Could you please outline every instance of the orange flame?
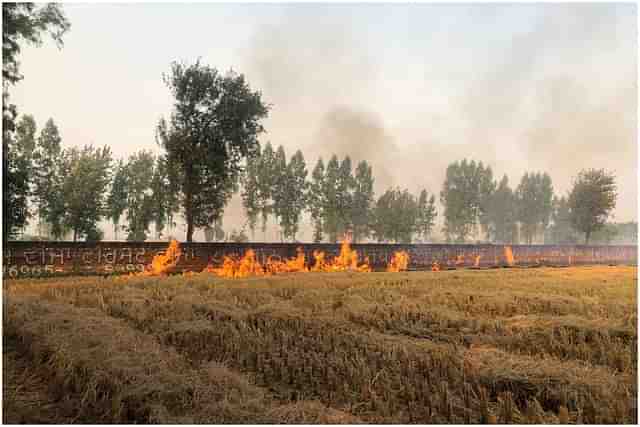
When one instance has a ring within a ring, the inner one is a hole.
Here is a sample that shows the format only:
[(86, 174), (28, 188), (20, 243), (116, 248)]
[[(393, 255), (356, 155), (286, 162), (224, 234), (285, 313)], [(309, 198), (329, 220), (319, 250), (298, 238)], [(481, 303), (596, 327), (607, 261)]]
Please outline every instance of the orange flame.
[(398, 251), (394, 252), (393, 256), (390, 262), (388, 263), (386, 271), (389, 272), (395, 272), (406, 271), (408, 266), (409, 260), (409, 254), (405, 251)]
[(274, 260), (270, 259), (267, 261), (266, 268), (267, 272), (271, 274), (283, 273), (302, 272), (308, 272), (309, 270), (306, 266), (306, 257), (304, 252), (301, 248), (297, 248), (297, 256), (294, 258), (286, 261)]
[(181, 255), (180, 245), (178, 241), (174, 239), (171, 241), (169, 246), (165, 253), (161, 253), (154, 256), (151, 264), (146, 268), (144, 272), (139, 273), (136, 275), (151, 276), (163, 276), (168, 274), (176, 266)]
[(477, 255), (475, 258), (474, 265), (474, 267), (479, 267), (480, 259), (481, 259), (481, 255)]
[(340, 254), (330, 263), (325, 262), (325, 252), (318, 251), (314, 251), (314, 257), (316, 261), (311, 271), (322, 272), (356, 271), (359, 272), (371, 272), (371, 269), (368, 258), (364, 259), (363, 263), (359, 265), (359, 256), (357, 251), (351, 249), (350, 244), (350, 239), (347, 237), (343, 239), (341, 246)]
[(261, 276), (265, 275), (265, 271), (263, 267), (257, 259), (254, 250), (248, 249), (242, 258), (238, 259), (230, 256), (225, 256), (221, 267), (217, 268), (210, 266), (207, 267), (206, 271), (222, 277), (233, 278), (240, 278), (252, 276)]
[(510, 246), (505, 246), (504, 249), (505, 259), (508, 266), (513, 266), (515, 263), (514, 255)]

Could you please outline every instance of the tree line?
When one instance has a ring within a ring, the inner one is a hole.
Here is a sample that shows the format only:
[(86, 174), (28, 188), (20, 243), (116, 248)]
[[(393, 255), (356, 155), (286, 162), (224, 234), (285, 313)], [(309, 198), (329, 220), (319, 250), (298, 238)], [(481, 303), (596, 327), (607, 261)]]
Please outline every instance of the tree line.
[[(243, 75), (233, 71), (223, 73), (199, 61), (189, 64), (174, 62), (163, 79), (174, 100), (170, 116), (160, 119), (156, 127), (156, 141), (163, 151), (159, 156), (143, 150), (115, 162), (109, 147), (63, 148), (58, 128), (50, 118), (38, 134), (35, 118), (24, 114), (19, 121), (15, 106), (8, 104), (8, 88), (23, 77), (18, 73), (20, 42), (41, 43), (40, 34), (49, 32), (57, 43), (70, 27), (58, 4), (38, 7), (28, 4), (3, 4), (3, 226), (3, 241), (13, 238), (33, 219), (41, 231), (57, 240), (71, 232), (73, 239), (100, 240), (104, 235), (97, 225), (102, 220), (111, 220), (116, 236), (121, 232), (127, 240), (145, 240), (153, 235), (159, 239), (180, 213), (187, 227), (185, 240), (192, 241), (195, 229), (204, 229), (206, 241), (221, 239), (223, 212), (233, 194), (239, 192), (253, 239), (258, 225), (264, 233), (270, 220), (279, 227), (281, 241), (295, 241), (304, 214), (309, 214), (313, 227), (313, 240), (335, 242), (348, 232), (356, 242), (367, 240), (403, 243), (431, 240), (437, 217), (436, 196), (423, 189), (416, 195), (396, 186), (375, 197), (373, 168), (364, 160), (353, 166), (350, 156), (340, 159), (334, 155), (326, 163), (320, 158), (309, 175), (303, 154), (299, 149), (289, 159), (281, 145), (275, 150), (269, 142), (262, 147), (257, 140), (265, 130), (262, 123), (273, 107), (263, 101), (261, 92), (253, 90)], [(576, 243), (581, 233), (585, 242), (613, 234), (617, 227), (606, 223), (617, 199), (615, 176), (604, 170), (582, 170), (577, 177), (568, 195), (557, 197), (548, 173), (526, 172), (513, 190), (506, 175), (498, 182), (489, 166), (467, 159), (449, 164), (439, 197), (442, 208), (443, 232), (447, 242), (468, 242), (484, 235), (484, 240), (499, 243)], [(233, 239), (247, 239), (242, 230), (234, 233)]]

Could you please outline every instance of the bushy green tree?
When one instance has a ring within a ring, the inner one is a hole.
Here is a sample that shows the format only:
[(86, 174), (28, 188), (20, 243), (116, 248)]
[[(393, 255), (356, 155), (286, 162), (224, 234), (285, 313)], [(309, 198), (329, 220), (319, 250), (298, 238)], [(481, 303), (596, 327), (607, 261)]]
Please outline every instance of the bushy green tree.
[(426, 242), (429, 238), (433, 229), (437, 215), (437, 211), (435, 203), (435, 195), (429, 196), (427, 191), (423, 188), (418, 198), (416, 229), (416, 233), (423, 242)]
[(306, 209), (307, 185), (306, 178), (308, 174), (305, 161), (301, 151), (299, 149), (291, 158), (281, 179), (282, 185), (281, 189), (282, 195), (280, 208), (278, 208), (280, 224), (285, 239), (295, 240), (295, 236), (298, 231), (301, 214)]
[(326, 204), (326, 199), (324, 191), (325, 187), (324, 181), (325, 177), (324, 164), (322, 158), (319, 158), (313, 171), (308, 194), (308, 208), (313, 225), (313, 241), (317, 243), (321, 242), (323, 238), (323, 219), (325, 215), (324, 211)]
[(571, 192), (569, 196), (569, 205), (571, 212), (570, 216), (572, 225), (575, 229), (585, 234), (585, 243), (588, 244), (592, 234), (602, 228), (616, 204), (617, 190), (614, 175), (604, 170), (589, 169), (581, 171), (575, 181)]
[(107, 200), (107, 218), (112, 221), (114, 230), (114, 238), (118, 240), (118, 230), (120, 227), (120, 219), (124, 213), (127, 207), (127, 165), (122, 159), (116, 164), (109, 194)]
[(552, 212), (550, 226), (547, 231), (545, 238), (545, 243), (558, 244), (577, 244), (578, 238), (577, 232), (573, 228), (571, 224), (569, 204), (567, 198), (563, 196), (559, 198), (554, 196), (552, 204), (553, 207)]
[(40, 224), (46, 224), (55, 238), (61, 237), (64, 232), (60, 217), (63, 213), (63, 202), (59, 195), (56, 191), (60, 186), (64, 177), (61, 170), (61, 157), (62, 149), (59, 131), (53, 120), (49, 118), (41, 132), (33, 156), (34, 163), (33, 186), (34, 199)]
[(81, 149), (74, 147), (63, 151), (62, 158), (62, 178), (58, 193), (63, 203), (62, 225), (73, 232), (73, 240), (75, 241), (79, 238), (95, 239), (101, 237), (101, 232), (98, 228), (98, 222), (108, 214), (106, 199), (107, 190), (110, 180), (110, 170), (112, 158), (110, 149), (106, 146), (101, 149), (89, 145)]
[(154, 224), (156, 237), (158, 239), (162, 239), (162, 234), (167, 225), (174, 225), (173, 216), (179, 207), (178, 195), (179, 191), (176, 187), (176, 180), (171, 178), (172, 174), (171, 165), (168, 161), (166, 155), (161, 155), (156, 158), (155, 165), (153, 169), (153, 175), (151, 181), (151, 220)]
[(373, 228), (376, 239), (380, 242), (411, 243), (414, 235), (419, 229), (419, 207), (418, 200), (405, 189), (396, 188), (387, 190), (378, 200), (374, 209), (374, 223)]
[(153, 171), (155, 164), (155, 159), (153, 155), (150, 151), (142, 150), (131, 155), (128, 160), (126, 167), (126, 198), (127, 236), (127, 241), (146, 241), (153, 214), (152, 185)]
[(31, 3), (6, 3), (2, 4), (3, 14), (3, 66), (2, 70), (3, 80), (3, 165), (3, 243), (15, 235), (16, 231), (26, 224), (28, 216), (28, 198), (30, 190), (30, 175), (26, 158), (22, 157), (19, 150), (13, 146), (15, 142), (14, 133), (17, 127), (15, 121), (18, 115), (16, 106), (9, 102), (9, 87), (20, 81), (23, 77), (19, 71), (19, 55), (24, 44), (41, 45), (43, 33), (47, 33), (58, 45), (62, 47), (62, 37), (70, 27), (69, 23), (65, 17), (59, 4), (51, 3), (38, 7)]
[(486, 208), (487, 233), (490, 240), (496, 243), (513, 243), (517, 241), (517, 216), (515, 195), (508, 182), (508, 177), (504, 175), (497, 188), (490, 197)]
[(532, 244), (534, 237), (539, 234), (544, 232), (548, 225), (551, 219), (553, 195), (553, 189), (551, 179), (547, 173), (525, 173), (522, 178), (516, 190), (517, 216), (520, 226), (521, 232), (527, 244)]
[(357, 165), (353, 182), (353, 194), (351, 202), (351, 222), (353, 230), (353, 241), (357, 243), (363, 239), (368, 238), (371, 232), (372, 214), (372, 209), (374, 201), (374, 189), (373, 191), (374, 180), (371, 166), (364, 160)]
[(162, 118), (157, 129), (158, 141), (167, 152), (169, 163), (177, 166), (179, 172), (176, 176), (181, 193), (181, 203), (187, 225), (187, 241), (192, 242), (195, 228), (208, 226), (220, 217), (232, 194), (236, 190), (244, 159), (256, 156), (259, 150), (258, 135), (264, 131), (261, 121), (268, 113), (268, 106), (262, 101), (260, 93), (251, 90), (243, 75), (230, 72), (223, 76), (215, 69), (198, 63), (186, 65), (174, 62), (170, 75), (164, 77), (174, 99), (173, 111), (168, 121)]
[(447, 167), (445, 180), (440, 196), (441, 202), (444, 206), (444, 231), (448, 241), (463, 242), (475, 231), (477, 224), (487, 225), (486, 212), (489, 205), (488, 201), (495, 187), (490, 166), (485, 168), (482, 162), (477, 163), (473, 160), (469, 162), (465, 159), (460, 162), (454, 162)]

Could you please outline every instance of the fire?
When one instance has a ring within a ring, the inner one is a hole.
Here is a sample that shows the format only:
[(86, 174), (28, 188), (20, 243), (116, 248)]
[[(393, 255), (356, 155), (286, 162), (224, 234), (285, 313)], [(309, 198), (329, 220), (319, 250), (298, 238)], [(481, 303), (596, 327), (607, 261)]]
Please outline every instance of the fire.
[(257, 259), (254, 250), (249, 249), (242, 258), (238, 259), (230, 256), (225, 256), (221, 267), (217, 268), (210, 266), (207, 267), (206, 271), (222, 277), (233, 278), (240, 278), (252, 276), (261, 276), (265, 275), (265, 271), (263, 267)]
[(393, 253), (393, 257), (387, 266), (386, 272), (395, 272), (406, 271), (408, 266), (409, 260), (409, 254), (405, 251), (398, 251)]
[(481, 256), (482, 255), (478, 255), (475, 257), (474, 266), (475, 268), (479, 267)]
[(436, 271), (440, 271), (440, 266), (437, 260), (432, 263), (432, 267), (431, 270), (435, 272)]
[(515, 263), (515, 261), (512, 250), (510, 246), (505, 246), (504, 249), (504, 253), (506, 262), (508, 266), (513, 266)]
[(168, 248), (164, 254), (157, 254), (153, 259), (151, 264), (146, 268), (144, 272), (139, 273), (139, 275), (148, 276), (166, 275), (176, 266), (181, 255), (180, 246), (178, 240), (172, 240)]
[(267, 272), (271, 274), (283, 273), (300, 272), (308, 272), (309, 270), (306, 266), (306, 257), (304, 252), (301, 248), (297, 248), (297, 256), (294, 258), (286, 261), (274, 260), (269, 259), (267, 262), (266, 267)]
[(371, 272), (371, 269), (368, 258), (364, 259), (363, 263), (359, 265), (359, 256), (357, 251), (350, 249), (350, 238), (345, 238), (342, 243), (341, 246), (340, 254), (330, 263), (325, 262), (325, 256), (323, 252), (314, 252), (314, 257), (316, 260), (316, 264), (312, 267), (312, 271), (332, 272), (347, 271)]

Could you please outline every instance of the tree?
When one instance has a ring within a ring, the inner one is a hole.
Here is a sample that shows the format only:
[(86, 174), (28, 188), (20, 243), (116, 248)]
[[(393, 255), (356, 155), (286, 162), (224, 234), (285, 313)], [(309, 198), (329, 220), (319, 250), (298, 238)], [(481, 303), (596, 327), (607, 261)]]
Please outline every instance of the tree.
[(127, 207), (127, 165), (121, 160), (119, 160), (115, 168), (115, 172), (114, 172), (109, 195), (107, 199), (107, 218), (112, 221), (114, 229), (114, 238), (118, 240), (118, 231), (120, 219)]
[(204, 228), (205, 242), (220, 241), (224, 240), (225, 233), (222, 227), (222, 219), (219, 219), (214, 222), (213, 226), (208, 226)]
[(516, 241), (517, 228), (515, 196), (512, 190), (509, 186), (508, 178), (505, 174), (494, 193), (490, 196), (486, 211), (487, 231), (490, 240), (496, 243), (512, 243)]
[(297, 150), (290, 160), (286, 168), (284, 183), (284, 198), (285, 202), (280, 212), (280, 222), (283, 232), (285, 238), (295, 240), (295, 236), (298, 231), (301, 214), (305, 209), (307, 205), (307, 190), (308, 184), (306, 180), (307, 174), (306, 164), (301, 150)]
[[(31, 183), (33, 175), (35, 171), (33, 165), (33, 156), (36, 146), (36, 123), (33, 117), (29, 115), (24, 115), (18, 123), (16, 128), (15, 141), (15, 145), (12, 147), (15, 151), (14, 157), (17, 170), (21, 175), (26, 177), (25, 183), (27, 186), (27, 196), (31, 195)], [(31, 216), (27, 203), (25, 206), (25, 220), (22, 227), (26, 226), (28, 220)]]
[(534, 237), (539, 233), (544, 231), (550, 222), (552, 210), (553, 190), (551, 179), (547, 173), (525, 173), (522, 178), (516, 190), (517, 218), (521, 225), (521, 230), (527, 244), (532, 244)]
[(474, 160), (469, 162), (465, 159), (460, 162), (451, 163), (447, 168), (446, 177), (440, 196), (441, 202), (445, 208), (444, 216), (445, 224), (444, 231), (447, 237), (447, 241), (464, 242), (474, 231), (479, 222), (486, 227), (486, 212), (488, 208), (488, 201), (495, 187), (491, 169), (483, 166), (482, 161), (476, 164)]
[(324, 208), (326, 204), (325, 195), (323, 191), (325, 187), (324, 180), (324, 163), (320, 157), (312, 173), (312, 179), (309, 187), (308, 198), (308, 208), (313, 224), (313, 241), (317, 243), (321, 242), (323, 238), (323, 226)]
[(355, 183), (352, 171), (351, 160), (349, 156), (346, 156), (339, 165), (338, 176), (336, 191), (336, 198), (337, 230), (338, 236), (342, 236), (352, 229), (351, 213), (353, 204), (353, 194)]
[(161, 119), (157, 129), (159, 144), (166, 149), (169, 163), (177, 166), (179, 171), (176, 176), (182, 197), (181, 202), (187, 224), (187, 241), (192, 242), (195, 228), (210, 225), (221, 216), (224, 208), (237, 186), (239, 176), (242, 170), (241, 160), (258, 155), (259, 150), (258, 135), (264, 131), (261, 120), (267, 116), (269, 107), (263, 103), (260, 92), (252, 92), (243, 75), (231, 71), (223, 76), (214, 68), (198, 63), (189, 66), (173, 62), (171, 74), (164, 79), (174, 98), (173, 111), (169, 120)]
[(548, 230), (544, 241), (554, 244), (575, 244), (577, 241), (577, 232), (572, 228), (570, 216), (571, 214), (569, 204), (566, 197), (563, 196), (559, 198), (555, 197), (554, 196), (552, 204), (553, 208), (551, 218), (551, 225)]
[(130, 156), (126, 168), (126, 193), (127, 197), (126, 202), (128, 241), (145, 241), (152, 218), (152, 183), (153, 173), (148, 173), (154, 169), (155, 159), (152, 153), (148, 151), (142, 150)]
[(260, 156), (258, 175), (259, 177), (257, 186), (259, 186), (257, 190), (259, 197), (261, 220), (262, 219), (261, 227), (266, 239), (266, 228), (269, 215), (273, 213), (273, 190), (275, 183), (276, 174), (274, 170), (275, 166), (275, 155), (271, 143), (267, 142)]
[(166, 156), (161, 155), (156, 158), (156, 162), (153, 171), (153, 175), (151, 181), (151, 195), (150, 206), (151, 215), (150, 219), (154, 222), (155, 228), (156, 238), (161, 239), (165, 226), (173, 224), (173, 214), (178, 208), (178, 190), (175, 186), (176, 180), (171, 178), (172, 173), (171, 166), (168, 162)]
[(105, 195), (110, 179), (111, 153), (109, 147), (105, 146), (101, 149), (89, 145), (81, 149), (74, 147), (70, 149), (64, 150), (62, 157), (62, 183), (59, 194), (63, 202), (63, 208), (62, 225), (73, 231), (73, 240), (75, 241), (79, 238), (94, 239), (100, 237), (101, 233), (98, 227), (98, 223), (107, 213), (106, 199)]
[(33, 177), (34, 185), (33, 193), (39, 219), (39, 224), (49, 224), (51, 234), (58, 239), (63, 233), (61, 218), (63, 211), (63, 202), (56, 190), (60, 187), (63, 177), (60, 164), (62, 150), (61, 143), (61, 137), (54, 121), (50, 118), (45, 124), (37, 141), (37, 145), (33, 155), (34, 165), (34, 173)]
[(259, 182), (260, 178), (259, 173), (260, 163), (261, 157), (256, 157), (252, 158), (248, 158), (246, 168), (242, 178), (243, 183), (241, 195), (243, 207), (248, 220), (248, 224), (251, 231), (252, 239), (255, 239), (255, 230), (258, 218), (262, 211), (261, 200), (259, 189)]
[(577, 230), (585, 234), (585, 244), (589, 243), (591, 235), (603, 226), (616, 204), (617, 191), (614, 175), (604, 170), (589, 169), (583, 170), (579, 173), (569, 197), (569, 205), (571, 212), (570, 216), (572, 226)]
[(339, 214), (340, 204), (338, 198), (339, 172), (340, 166), (336, 155), (333, 155), (327, 164), (323, 182), (322, 192), (324, 196), (324, 205), (322, 211), (322, 221), (324, 230), (328, 235), (329, 242), (337, 242), (339, 230)]
[(237, 231), (234, 228), (230, 234), (229, 239), (231, 242), (238, 243), (245, 243), (249, 241), (248, 237), (246, 235), (243, 230)]
[(373, 189), (374, 181), (371, 166), (364, 160), (357, 165), (353, 182), (354, 188), (351, 209), (351, 217), (350, 221), (353, 227), (353, 241), (357, 242), (364, 238), (368, 238), (371, 232), (372, 212), (372, 207), (374, 200), (374, 193)]
[(280, 231), (281, 241), (284, 239), (283, 218), (286, 215), (287, 205), (289, 201), (287, 197), (287, 182), (288, 178), (287, 173), (287, 167), (286, 154), (283, 146), (281, 144), (275, 153), (271, 167), (272, 176), (271, 177), (272, 182), (271, 195), (273, 202), (271, 211), (280, 227)]
[(302, 153), (299, 149), (293, 156), (287, 164), (284, 149), (281, 145), (277, 151), (273, 161), (274, 183), (272, 189), (273, 201), (273, 211), (280, 226), (282, 238), (295, 240), (295, 236), (299, 228), (300, 217), (307, 204), (306, 200), (307, 194), (307, 183), (306, 178), (308, 174), (305, 161)]
[(28, 216), (29, 174), (25, 167), (24, 159), (12, 146), (15, 142), (13, 134), (16, 130), (15, 120), (17, 116), (17, 109), (15, 105), (9, 103), (9, 86), (14, 85), (22, 79), (19, 69), (19, 63), (18, 59), (23, 42), (38, 45), (42, 44), (42, 33), (48, 33), (58, 45), (62, 46), (62, 36), (70, 27), (59, 4), (50, 3), (36, 9), (33, 3), (3, 3), (3, 126), (3, 242), (14, 236), (16, 230), (22, 228), (26, 223)]
[(419, 210), (418, 201), (406, 189), (402, 191), (399, 188), (387, 190), (378, 200), (374, 212), (374, 224), (373, 228), (376, 239), (380, 242), (392, 241), (398, 243), (411, 243), (413, 236), (419, 229)]
[(420, 237), (423, 242), (427, 241), (435, 224), (435, 219), (437, 216), (437, 210), (435, 204), (435, 195), (431, 195), (429, 199), (427, 189), (423, 189), (420, 194), (418, 199), (416, 227), (416, 232)]

